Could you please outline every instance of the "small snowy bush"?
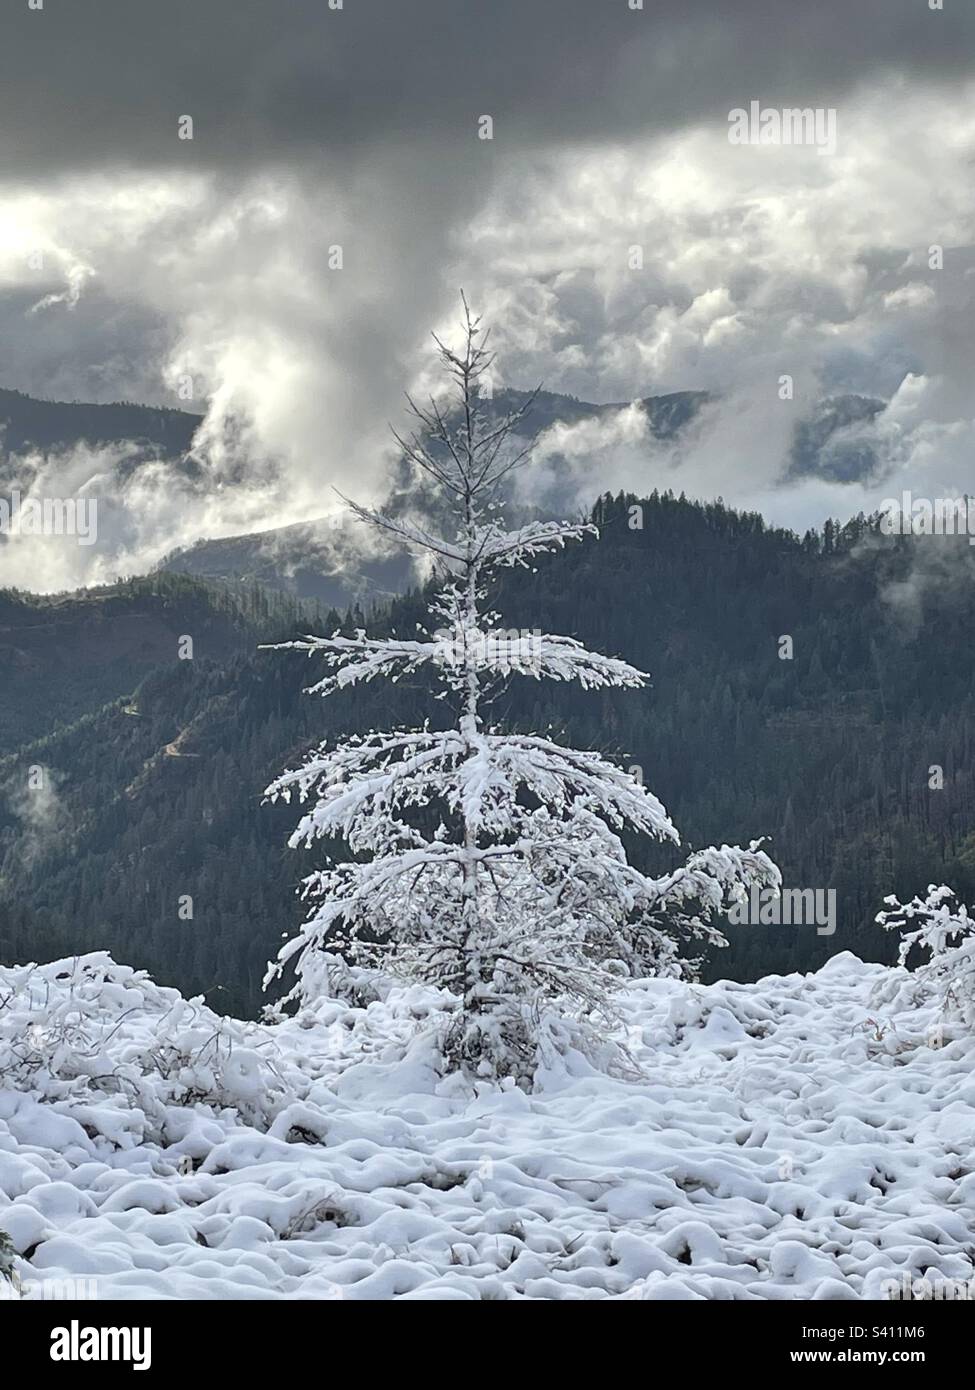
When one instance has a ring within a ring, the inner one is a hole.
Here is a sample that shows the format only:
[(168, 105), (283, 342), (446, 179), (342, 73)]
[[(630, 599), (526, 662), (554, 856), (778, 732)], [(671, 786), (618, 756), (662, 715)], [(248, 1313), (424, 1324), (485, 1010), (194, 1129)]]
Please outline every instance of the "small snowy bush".
[[(885, 929), (904, 931), (899, 950), (899, 966), (905, 966), (914, 947), (928, 955), (914, 970), (907, 989), (915, 1002), (934, 1000), (945, 1020), (959, 1022), (968, 1028), (975, 1026), (975, 921), (964, 904), (959, 905), (953, 891), (945, 886), (929, 885), (926, 898), (915, 897), (904, 905), (893, 895), (884, 899), (886, 906), (875, 918)], [(903, 998), (902, 984), (894, 987)]]
[[(250, 1123), (269, 1124), (282, 1102), (283, 1087), (271, 1064), (256, 1055), (251, 1044), (253, 1027), (213, 1015), (199, 1000), (185, 1000), (176, 991), (158, 986), (143, 972), (116, 964), (106, 952), (96, 952), (43, 966), (29, 965), (7, 969), (0, 993), (0, 1088), (33, 1094), (51, 1103), (88, 1101), (95, 1097), (124, 1097), (127, 1105), (139, 1108), (150, 1130), (162, 1123), (166, 1105), (206, 1105), (218, 1110), (231, 1108)], [(126, 1029), (125, 1045), (118, 1045), (119, 1032), (133, 1016), (140, 1021), (136, 1038)]]
[(15, 1287), (16, 1283), (14, 1262), (15, 1254), (12, 1242), (8, 1234), (0, 1229), (0, 1278)]

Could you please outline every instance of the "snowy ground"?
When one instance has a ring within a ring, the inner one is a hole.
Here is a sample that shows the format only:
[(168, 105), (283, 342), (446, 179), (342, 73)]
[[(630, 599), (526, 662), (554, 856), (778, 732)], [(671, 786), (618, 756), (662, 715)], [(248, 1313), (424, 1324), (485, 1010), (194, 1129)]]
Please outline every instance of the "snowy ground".
[(625, 1040), (642, 1075), (613, 1079), (574, 1054), (554, 1062), (534, 1094), (483, 1085), (477, 1094), (437, 1075), (430, 1043), (409, 1040), (442, 1003), (430, 992), (413, 991), (357, 1011), (326, 1003), (317, 1017), (271, 1027), (226, 1021), (99, 954), (53, 965), (0, 970), (0, 1227), (13, 1238), (26, 1297), (42, 1297), (44, 1280), (93, 1279), (99, 1298), (706, 1298), (731, 1299), (880, 1298), (892, 1277), (972, 1279), (975, 1265), (975, 1039), (947, 1035), (940, 1049), (924, 1040), (935, 1022), (921, 1010), (878, 1014), (869, 993), (887, 971), (843, 954), (817, 974), (701, 988), (648, 980), (627, 997)]

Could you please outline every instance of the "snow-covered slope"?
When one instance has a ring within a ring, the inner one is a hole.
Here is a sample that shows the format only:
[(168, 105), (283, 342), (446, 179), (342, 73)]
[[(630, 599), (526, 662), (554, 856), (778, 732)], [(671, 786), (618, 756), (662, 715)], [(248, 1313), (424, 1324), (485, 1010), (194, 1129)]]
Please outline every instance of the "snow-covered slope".
[(928, 1045), (935, 1021), (922, 1010), (877, 1015), (870, 992), (889, 972), (844, 953), (816, 974), (701, 987), (646, 980), (628, 994), (619, 1035), (630, 1051), (633, 1075), (608, 1075), (574, 1053), (552, 1057), (533, 1093), (439, 1077), (432, 1042), (417, 1036), (450, 1001), (418, 988), (356, 1010), (330, 1001), (299, 1020), (270, 1026), (233, 1022), (98, 954), (48, 966), (0, 969), (0, 1228), (12, 1236), (26, 1297), (41, 1297), (44, 1279), (93, 1278), (99, 1298), (716, 1298), (720, 1299), (879, 1298), (905, 1274), (969, 1281), (975, 1273), (975, 1039), (946, 1034), (940, 1047)]

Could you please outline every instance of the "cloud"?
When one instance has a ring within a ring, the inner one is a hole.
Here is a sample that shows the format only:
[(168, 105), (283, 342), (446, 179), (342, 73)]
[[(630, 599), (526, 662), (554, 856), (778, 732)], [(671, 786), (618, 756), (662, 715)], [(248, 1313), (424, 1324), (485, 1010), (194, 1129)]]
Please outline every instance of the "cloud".
[[(333, 0), (255, 0), (244, 7), (235, 0), (167, 0), (166, 5), (132, 5), (129, 0), (79, 0), (38, 11), (9, 6), (0, 61), (0, 106), (7, 166), (27, 179), (108, 168), (136, 170), (250, 169), (307, 162), (353, 170), (370, 152), (394, 146), (469, 153), (474, 120), (482, 111), (495, 114), (499, 140), (522, 149), (621, 140), (676, 128), (760, 97), (767, 105), (819, 105), (871, 76), (900, 72), (948, 81), (968, 70), (975, 37), (975, 14), (960, 4), (935, 13), (915, 0), (821, 0), (814, 6), (795, 0), (743, 0), (729, 8), (707, 0), (666, 0), (638, 10), (586, 0), (492, 0), (345, 0), (340, 10)], [(184, 113), (194, 116), (194, 142), (177, 142), (177, 120)], [(38, 99), (38, 74), (44, 77), (43, 102)]]
[[(98, 448), (83, 446), (44, 455), (32, 454), (7, 459), (0, 496), (7, 500), (19, 493), (23, 507), (32, 499), (82, 499), (86, 525), (83, 543), (76, 534), (0, 534), (0, 586), (47, 592), (70, 590), (87, 585), (112, 582), (119, 576), (146, 572), (176, 547), (201, 536), (220, 536), (261, 529), (268, 517), (267, 490), (257, 478), (245, 480), (231, 488), (221, 488), (211, 471), (189, 476), (176, 461), (146, 459), (133, 466), (141, 451), (133, 442)], [(88, 543), (88, 517), (93, 521), (94, 540)]]
[[(567, 438), (580, 485), (603, 474), (625, 483), (681, 470), (681, 485), (804, 521), (829, 504), (844, 512), (860, 500), (855, 489), (808, 479), (782, 487), (793, 424), (824, 392), (857, 391), (894, 399), (909, 376), (925, 379), (938, 440), (964, 420), (974, 329), (947, 287), (975, 236), (968, 190), (975, 147), (971, 73), (975, 12), (959, 5), (937, 13), (915, 0), (717, 5), (691, 0), (633, 10), (589, 0), (346, 2), (339, 11), (323, 0), (135, 6), (116, 0), (11, 14), (0, 54), (0, 113), (6, 138), (0, 237), (0, 319), (9, 385), (51, 397), (181, 404), (187, 381), (206, 420), (197, 444), (204, 496), (161, 467), (119, 488), (112, 546), (89, 563), (145, 567), (162, 547), (320, 516), (334, 507), (333, 485), (374, 501), (384, 493), (392, 460), (385, 422), (401, 420), (401, 388), (430, 381), (425, 330), (453, 324), (459, 286), (495, 325), (499, 380), (624, 404), (648, 393), (705, 388), (717, 397), (678, 453), (630, 436), (634, 419)], [(754, 99), (770, 104), (836, 106), (838, 152), (729, 146), (727, 112)], [(892, 461), (902, 448), (888, 416), (875, 435)], [(477, 118), (494, 116), (494, 140), (477, 140)], [(797, 383), (791, 406), (777, 395), (783, 372)], [(932, 242), (946, 247), (942, 273), (927, 265)], [(194, 117), (193, 141), (176, 138), (182, 114)]]
[(65, 833), (68, 817), (59, 790), (60, 774), (44, 764), (33, 764), (9, 779), (5, 788), (6, 801), (11, 812), (21, 823), (22, 828), (17, 844), (17, 855), (22, 867), (29, 868), (49, 846), (53, 839)]
[[(975, 120), (959, 116), (953, 95), (903, 85), (897, 92), (864, 90), (844, 106), (839, 153), (819, 159), (813, 150), (743, 150), (732, 160), (719, 132), (708, 126), (605, 158), (559, 154), (500, 186), (479, 220), (472, 294), (495, 324), (501, 378), (526, 386), (542, 378), (548, 387), (598, 401), (619, 401), (686, 388), (707, 389), (714, 398), (676, 443), (633, 438), (620, 416), (563, 430), (558, 440), (581, 501), (604, 486), (669, 486), (751, 507), (799, 528), (876, 507), (895, 479), (912, 478), (937, 495), (970, 486), (975, 225), (965, 172), (975, 150)], [(870, 449), (878, 461), (872, 478), (849, 483), (788, 476), (794, 431), (824, 397), (845, 391), (890, 400), (876, 418), (837, 433), (832, 446)], [(551, 471), (555, 435), (543, 440), (543, 460)], [(944, 247), (942, 269), (930, 266), (932, 245)], [(461, 250), (456, 274), (472, 267)], [(950, 131), (950, 138), (932, 141), (931, 131)], [(780, 389), (784, 376), (791, 377), (791, 396)]]

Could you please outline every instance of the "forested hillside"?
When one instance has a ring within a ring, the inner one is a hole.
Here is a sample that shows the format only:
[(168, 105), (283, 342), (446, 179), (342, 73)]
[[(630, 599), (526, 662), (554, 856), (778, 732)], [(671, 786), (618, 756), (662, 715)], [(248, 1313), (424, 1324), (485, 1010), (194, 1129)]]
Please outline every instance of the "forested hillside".
[(41, 400), (14, 390), (0, 389), (0, 441), (4, 454), (17, 454), (33, 450), (44, 452), (71, 449), (82, 443), (94, 446), (110, 444), (140, 445), (161, 456), (176, 458), (188, 453), (203, 416), (176, 409), (147, 406), (129, 402), (103, 404)]
[(8, 752), (98, 709), (109, 700), (132, 691), (149, 672), (176, 659), (181, 637), (193, 637), (193, 656), (221, 660), (240, 647), (252, 648), (258, 633), (297, 614), (300, 605), (280, 594), (268, 594), (259, 587), (210, 585), (179, 575), (159, 574), (65, 594), (41, 595), (0, 589), (0, 664), (4, 694), (0, 706), (0, 752)]
[[(519, 676), (495, 707), (497, 720), (540, 730), (552, 725), (578, 747), (597, 746), (639, 765), (692, 846), (766, 836), (788, 886), (838, 890), (840, 923), (835, 936), (818, 936), (812, 926), (731, 928), (732, 945), (712, 957), (707, 974), (747, 979), (772, 971), (814, 968), (841, 948), (887, 960), (894, 945), (872, 923), (885, 893), (911, 894), (931, 881), (952, 883), (963, 896), (975, 890), (975, 717), (970, 639), (975, 611), (971, 550), (949, 538), (886, 538), (864, 519), (801, 538), (766, 526), (761, 517), (655, 495), (633, 511), (633, 499), (604, 499), (595, 510), (602, 536), (509, 576), (497, 600), (507, 626), (568, 633), (653, 673), (651, 689), (599, 695)], [(29, 763), (51, 768), (57, 793), (40, 824), (12, 793), (0, 819), (0, 958), (9, 962), (98, 947), (231, 1011), (255, 1012), (264, 964), (297, 921), (296, 881), (313, 866), (312, 856), (282, 849), (295, 812), (259, 804), (262, 788), (313, 741), (345, 731), (445, 718), (417, 682), (364, 688), (323, 702), (300, 694), (317, 670), (303, 655), (250, 651), (159, 665), (133, 693), (3, 760), (0, 774), (7, 789), (19, 788)], [(396, 602), (385, 622), (405, 634), (412, 632), (425, 606), (415, 594)], [(784, 635), (792, 639), (793, 659), (781, 659)]]

